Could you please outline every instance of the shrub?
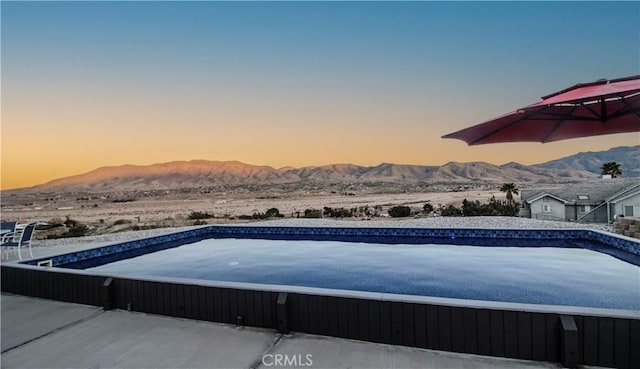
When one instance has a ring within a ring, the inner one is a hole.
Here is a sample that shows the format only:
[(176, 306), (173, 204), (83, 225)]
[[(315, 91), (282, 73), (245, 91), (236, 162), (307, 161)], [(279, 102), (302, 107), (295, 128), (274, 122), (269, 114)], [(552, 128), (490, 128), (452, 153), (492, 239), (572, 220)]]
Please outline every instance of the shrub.
[(516, 216), (519, 211), (519, 204), (508, 200), (497, 200), (493, 197), (485, 204), (481, 204), (478, 200), (471, 202), (465, 199), (463, 202), (463, 216), (479, 216), (483, 215), (492, 216)]
[(336, 218), (351, 217), (354, 215), (354, 209), (336, 208), (324, 207), (323, 211), (323, 215), (325, 216), (332, 217)]
[(462, 208), (457, 208), (451, 205), (441, 210), (441, 215), (444, 216), (517, 216), (519, 209), (519, 203), (510, 202), (506, 200), (497, 200), (493, 196), (488, 203), (482, 203), (478, 200), (472, 201), (465, 199), (463, 201)]
[(282, 217), (285, 215), (281, 215), (278, 208), (271, 208), (266, 211), (265, 216), (268, 218), (278, 217)]
[(394, 206), (388, 210), (388, 214), (392, 217), (407, 217), (411, 215), (411, 208), (407, 206)]
[(134, 198), (124, 198), (122, 199), (115, 199), (111, 201), (114, 203), (122, 203), (133, 202), (137, 200)]
[(133, 231), (148, 230), (153, 229), (162, 228), (165, 226), (161, 225), (155, 224), (150, 224), (148, 225), (132, 225), (134, 226), (130, 229)]
[[(268, 209), (266, 213), (255, 212), (254, 214), (250, 215), (240, 215), (238, 218), (242, 220), (258, 220), (276, 217), (284, 217), (284, 215), (279, 213), (279, 210), (276, 208), (270, 208), (272, 209)], [(230, 218), (228, 219), (232, 219), (234, 218)]]
[(206, 212), (193, 211), (189, 214), (188, 219), (190, 220), (194, 220), (209, 219), (214, 217), (213, 215)]
[(63, 223), (66, 227), (71, 228), (73, 228), (79, 225), (80, 223), (77, 221), (72, 219), (67, 216), (65, 221)]
[(317, 209), (305, 209), (303, 217), (306, 218), (322, 218), (322, 211)]
[(374, 217), (380, 216), (383, 208), (381, 205), (375, 205), (373, 209), (374, 209), (372, 216), (376, 216)]
[(364, 205), (366, 206), (360, 207), (358, 209), (359, 214), (362, 214), (366, 216), (371, 216), (372, 214), (372, 213), (368, 205)]
[(423, 213), (428, 214), (432, 213), (434, 210), (434, 206), (429, 203), (425, 203), (423, 207)]
[(491, 208), (494, 215), (509, 216), (517, 216), (519, 212), (520, 208), (520, 203), (512, 201), (504, 200), (497, 200), (493, 196), (489, 201), (488, 206)]
[(89, 230), (89, 228), (85, 225), (76, 222), (75, 225), (66, 232), (58, 235), (50, 235), (46, 238), (49, 239), (66, 238), (81, 237), (86, 236)]
[(462, 215), (467, 216), (472, 216), (491, 215), (491, 209), (488, 207), (480, 203), (478, 200), (474, 201), (469, 201), (464, 198), (462, 206)]
[(62, 225), (65, 223), (59, 218), (52, 218), (47, 222), (53, 225)]
[(443, 208), (441, 210), (441, 215), (444, 216), (462, 216), (463, 214), (462, 210), (452, 205), (447, 206), (449, 207)]
[(79, 224), (74, 227), (70, 229), (69, 230), (68, 232), (64, 234), (64, 236), (69, 237), (81, 237), (86, 236), (89, 230), (87, 226), (82, 224)]

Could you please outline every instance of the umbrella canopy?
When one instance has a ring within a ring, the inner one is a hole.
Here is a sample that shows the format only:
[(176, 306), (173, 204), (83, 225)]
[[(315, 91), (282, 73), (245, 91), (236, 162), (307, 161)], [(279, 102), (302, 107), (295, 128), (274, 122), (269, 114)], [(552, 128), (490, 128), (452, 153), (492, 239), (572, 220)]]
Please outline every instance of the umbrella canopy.
[(568, 139), (617, 133), (640, 132), (640, 75), (611, 80), (601, 80), (590, 83), (583, 83), (543, 97), (541, 101), (488, 121), (444, 136), (443, 137), (463, 140), (470, 145), (509, 142), (550, 142)]

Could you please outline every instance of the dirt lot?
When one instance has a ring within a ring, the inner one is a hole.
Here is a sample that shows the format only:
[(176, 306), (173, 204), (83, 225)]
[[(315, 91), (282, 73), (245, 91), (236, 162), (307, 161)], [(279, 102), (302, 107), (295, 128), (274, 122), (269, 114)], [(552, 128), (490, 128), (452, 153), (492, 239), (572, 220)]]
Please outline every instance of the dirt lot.
[(190, 225), (195, 222), (188, 216), (193, 212), (211, 213), (215, 218), (206, 219), (206, 223), (218, 223), (237, 222), (239, 216), (266, 212), (266, 210), (275, 207), (286, 217), (296, 217), (306, 209), (322, 209), (326, 207), (351, 209), (366, 207), (381, 217), (386, 216), (388, 208), (398, 205), (406, 205), (419, 212), (427, 201), (435, 207), (451, 204), (459, 206), (464, 199), (484, 201), (494, 195), (499, 199), (505, 196), (500, 191), (474, 190), (472, 191), (446, 192), (406, 193), (397, 194), (311, 193), (262, 194), (257, 196), (250, 193), (228, 194), (223, 193), (205, 194), (160, 195), (135, 197), (130, 196), (73, 194), (44, 196), (3, 197), (2, 212), (2, 220), (17, 220), (21, 222), (39, 221), (53, 223), (62, 223), (66, 220), (70, 219), (89, 226), (92, 234), (105, 233), (129, 229), (135, 226), (142, 228), (166, 227)]

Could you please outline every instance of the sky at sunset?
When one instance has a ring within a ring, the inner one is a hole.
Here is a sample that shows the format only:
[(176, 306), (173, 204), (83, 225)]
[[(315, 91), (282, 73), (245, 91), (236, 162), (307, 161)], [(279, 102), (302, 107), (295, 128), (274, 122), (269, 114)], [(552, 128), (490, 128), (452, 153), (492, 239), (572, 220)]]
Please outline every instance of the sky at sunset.
[(127, 164), (143, 165), (180, 160), (238, 160), (249, 164), (294, 167), (340, 163), (375, 165), (385, 162), (404, 164), (439, 165), (452, 161), (484, 161), (500, 164), (512, 161), (534, 164), (578, 153), (640, 144), (639, 134), (621, 134), (543, 144), (523, 143), (472, 146), (440, 137), (535, 102), (542, 96), (580, 82), (640, 74), (640, 2), (398, 2), (15, 2), (1, 1), (1, 181), (2, 190), (29, 186), (107, 166)]

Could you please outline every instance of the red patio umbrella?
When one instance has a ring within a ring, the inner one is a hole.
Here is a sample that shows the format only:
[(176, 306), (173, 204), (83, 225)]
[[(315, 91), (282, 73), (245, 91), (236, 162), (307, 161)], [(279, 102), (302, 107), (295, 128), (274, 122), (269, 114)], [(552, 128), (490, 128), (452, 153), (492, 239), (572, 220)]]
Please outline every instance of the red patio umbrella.
[(579, 84), (561, 91), (543, 97), (541, 101), (488, 121), (444, 136), (443, 137), (463, 140), (470, 145), (509, 142), (550, 142), (568, 139), (617, 133), (640, 132), (640, 75), (630, 77)]

